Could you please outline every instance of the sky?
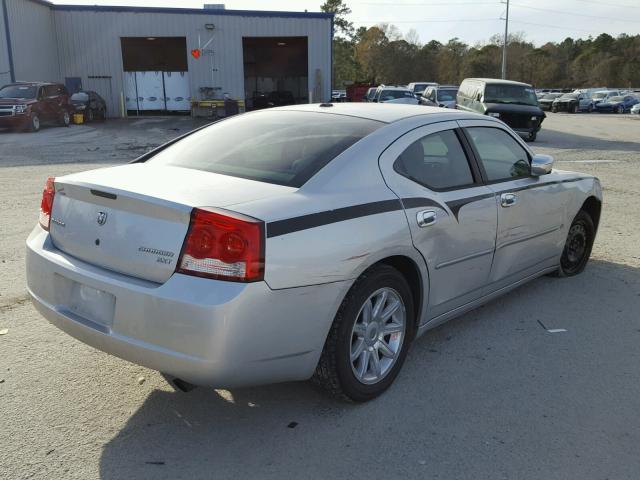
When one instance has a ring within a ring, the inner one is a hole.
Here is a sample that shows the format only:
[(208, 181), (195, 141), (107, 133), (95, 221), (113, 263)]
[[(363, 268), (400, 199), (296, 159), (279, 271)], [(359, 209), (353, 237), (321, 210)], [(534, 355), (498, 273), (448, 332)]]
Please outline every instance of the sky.
[[(434, 39), (444, 43), (455, 36), (469, 44), (485, 42), (494, 34), (504, 35), (504, 28), (505, 2), (498, 0), (345, 0), (353, 12), (348, 18), (357, 26), (369, 26), (384, 22), (396, 25), (404, 35), (411, 29), (415, 29), (422, 44)], [(603, 32), (615, 37), (621, 33), (640, 34), (640, 0), (589, 0), (510, 0), (509, 31), (524, 34), (527, 40), (539, 46), (549, 41), (561, 41), (567, 37), (580, 38), (594, 37)], [(307, 11), (319, 11), (323, 0), (179, 0), (136, 0), (132, 1), (110, 0), (52, 0), (57, 4), (123, 5), (131, 6), (201, 8), (205, 3), (224, 3), (227, 9)]]

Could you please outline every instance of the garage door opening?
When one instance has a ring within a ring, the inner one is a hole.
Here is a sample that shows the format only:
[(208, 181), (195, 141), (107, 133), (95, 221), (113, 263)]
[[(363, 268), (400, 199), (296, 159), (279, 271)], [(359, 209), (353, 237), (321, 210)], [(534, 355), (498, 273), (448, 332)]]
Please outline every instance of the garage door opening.
[(245, 88), (245, 95), (247, 110), (308, 102), (308, 37), (243, 37), (244, 78)]
[(127, 113), (131, 115), (153, 115), (170, 113), (185, 114), (190, 113), (190, 89), (187, 59), (187, 46), (185, 37), (122, 37), (121, 42), (125, 89), (125, 101)]

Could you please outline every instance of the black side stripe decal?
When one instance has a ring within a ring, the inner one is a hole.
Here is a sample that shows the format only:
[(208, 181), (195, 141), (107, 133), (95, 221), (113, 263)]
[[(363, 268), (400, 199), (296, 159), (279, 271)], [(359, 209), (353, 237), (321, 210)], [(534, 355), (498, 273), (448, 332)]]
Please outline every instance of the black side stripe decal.
[(327, 211), (310, 214), (272, 222), (267, 224), (267, 238), (271, 238), (324, 225), (371, 215), (398, 210), (402, 210), (402, 205), (399, 199), (387, 200), (346, 207)]
[(516, 192), (541, 187), (559, 184), (579, 181), (591, 178), (589, 177), (579, 177), (577, 178), (567, 179), (541, 183), (536, 183), (510, 189), (506, 189), (502, 190), (496, 192), (497, 195), (504, 193), (511, 192)]
[[(437, 207), (448, 213), (445, 207), (440, 203), (432, 199), (420, 197), (410, 197), (408, 198), (379, 201), (310, 214), (271, 222), (267, 223), (267, 238), (271, 238), (308, 229), (339, 222), (381, 213), (421, 207)], [(469, 197), (446, 202), (447, 207), (451, 210), (457, 221), (460, 209), (468, 204), (507, 192), (512, 192), (562, 183), (573, 182), (583, 180), (590, 177), (583, 177), (551, 182), (539, 183), (492, 193)]]
[(458, 215), (461, 208), (466, 205), (477, 201), (489, 198), (494, 198), (496, 194), (490, 193), (492, 194), (485, 194), (446, 202), (447, 205), (451, 210), (457, 221), (458, 219)]
[(446, 212), (446, 210), (442, 204), (434, 200), (428, 198), (420, 197), (410, 197), (401, 199), (403, 205), (405, 209), (417, 208), (422, 207), (435, 207), (440, 208)]

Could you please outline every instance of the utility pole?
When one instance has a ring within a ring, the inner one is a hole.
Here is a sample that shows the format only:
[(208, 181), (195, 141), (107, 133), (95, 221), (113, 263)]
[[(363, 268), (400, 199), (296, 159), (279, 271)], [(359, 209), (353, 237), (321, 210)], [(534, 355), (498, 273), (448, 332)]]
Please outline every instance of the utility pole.
[(505, 29), (503, 49), (502, 62), (501, 78), (506, 80), (506, 73), (507, 53), (508, 35), (509, 13), (509, 0), (506, 0), (506, 8)]

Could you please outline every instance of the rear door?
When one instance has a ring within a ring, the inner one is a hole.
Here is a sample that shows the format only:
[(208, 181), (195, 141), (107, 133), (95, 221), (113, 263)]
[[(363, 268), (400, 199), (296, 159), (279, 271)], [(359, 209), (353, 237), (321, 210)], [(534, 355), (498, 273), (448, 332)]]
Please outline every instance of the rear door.
[(497, 123), (479, 120), (457, 122), (462, 126), (476, 157), (486, 184), (495, 194), (498, 207), (498, 228), (495, 253), (490, 279), (494, 290), (510, 284), (556, 263), (562, 244), (561, 231), (563, 218), (564, 190), (560, 184), (548, 181), (543, 177), (532, 177), (530, 171), (531, 154), (518, 138)]
[(427, 263), (429, 271), (429, 318), (431, 319), (473, 300), (481, 295), (489, 276), (494, 251), (497, 223), (497, 210), (494, 193), (487, 187), (480, 184), (479, 172), (466, 153), (463, 138), (456, 122), (443, 122), (414, 129), (397, 140), (380, 156), (380, 166), (386, 183), (403, 202), (414, 245), (421, 252)]

